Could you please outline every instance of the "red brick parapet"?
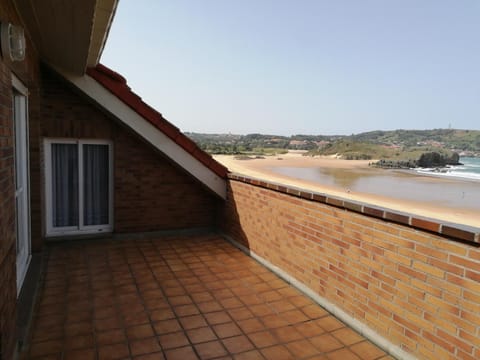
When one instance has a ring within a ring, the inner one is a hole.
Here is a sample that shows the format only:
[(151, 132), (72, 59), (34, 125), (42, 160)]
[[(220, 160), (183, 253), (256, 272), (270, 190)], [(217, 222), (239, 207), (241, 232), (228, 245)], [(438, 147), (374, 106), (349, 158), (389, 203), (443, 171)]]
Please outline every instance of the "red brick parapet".
[(322, 203), (358, 213), (368, 216), (403, 225), (440, 235), (452, 240), (470, 243), (476, 246), (480, 246), (480, 228), (470, 226), (461, 224), (445, 222), (437, 219), (428, 218), (373, 205), (372, 204), (355, 201), (339, 197), (274, 182), (267, 181), (252, 177), (246, 176), (241, 174), (229, 173), (228, 175), (229, 179), (245, 183), (312, 201)]
[(480, 330), (480, 258), (479, 229), (422, 217), (352, 200), (341, 197), (235, 174), (229, 174), (227, 199), (219, 220), (220, 230), (229, 240), (242, 246), (244, 250), (275, 271), (334, 314), (396, 358), (403, 359), (480, 359), (480, 344), (478, 335)]

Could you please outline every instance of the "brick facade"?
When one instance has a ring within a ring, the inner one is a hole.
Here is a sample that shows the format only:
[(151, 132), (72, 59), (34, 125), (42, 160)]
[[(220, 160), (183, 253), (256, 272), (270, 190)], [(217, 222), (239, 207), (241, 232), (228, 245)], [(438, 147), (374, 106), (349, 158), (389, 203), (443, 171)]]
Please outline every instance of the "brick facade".
[[(4, 57), (0, 57), (0, 290), (0, 352), (2, 359), (9, 359), (13, 358), (16, 346), (16, 305), (17, 298), (16, 275), (15, 208), (14, 167), (14, 127), (12, 103), (12, 74), (16, 75), (29, 90), (29, 134), (35, 136), (36, 130), (36, 121), (38, 117), (38, 58), (33, 45), (27, 36), (26, 42), (27, 52), (25, 61), (12, 63)], [(16, 25), (23, 25), (11, 0), (0, 1), (0, 22), (9, 22)]]
[(114, 152), (114, 231), (118, 233), (125, 232), (141, 232), (202, 227), (213, 227), (215, 222), (217, 199), (192, 178), (165, 158), (152, 147), (144, 142), (124, 127), (90, 103), (82, 96), (70, 89), (64, 81), (46, 68), (42, 73), (42, 111), (41, 138), (79, 138), (112, 140)]
[(13, 314), (15, 314), (15, 301), (12, 302), (11, 296), (15, 294), (16, 290), (15, 281), (15, 272), (12, 273), (12, 264), (14, 267), (15, 253), (14, 194), (13, 161), (13, 154), (14, 150), (13, 139), (13, 127), (11, 101), (11, 78), (10, 71), (2, 62), (0, 65), (0, 97), (1, 101), (0, 112), (0, 289), (2, 289), (2, 295), (0, 299), (0, 344), (2, 353), (11, 354), (13, 346), (12, 342), (12, 338), (7, 335), (15, 326)]
[[(12, 102), (12, 73), (28, 88), (29, 160), (30, 209), (32, 252), (40, 252), (44, 244), (44, 222), (43, 139), (47, 137), (98, 138), (111, 139), (114, 143), (115, 180), (115, 231), (120, 232), (137, 232), (214, 226), (218, 199), (188, 175), (135, 136), (132, 132), (120, 125), (83, 97), (75, 92), (62, 80), (40, 64), (40, 59), (26, 30), (26, 57), (24, 61), (12, 63), (0, 55), (0, 290), (0, 359), (14, 359), (17, 337), (16, 243), (15, 235), (14, 142), (14, 130)], [(24, 26), (11, 0), (0, 0), (0, 21)]]
[(301, 199), (301, 192), (295, 196), (282, 191), (268, 190), (269, 184), (257, 186), (240, 181), (230, 180), (227, 200), (221, 221), (222, 230), (232, 238), (304, 284), (322, 297), (341, 308), (352, 317), (369, 326), (382, 336), (418, 358), (431, 359), (480, 359), (480, 256), (480, 248), (474, 243), (469, 244), (458, 242), (404, 225), (368, 216), (313, 200)]
[(120, 131), (114, 140), (120, 145), (115, 147), (115, 232), (137, 232), (161, 230), (204, 227), (214, 228), (215, 224), (216, 208), (217, 199), (193, 179), (185, 174), (149, 147), (125, 131)]

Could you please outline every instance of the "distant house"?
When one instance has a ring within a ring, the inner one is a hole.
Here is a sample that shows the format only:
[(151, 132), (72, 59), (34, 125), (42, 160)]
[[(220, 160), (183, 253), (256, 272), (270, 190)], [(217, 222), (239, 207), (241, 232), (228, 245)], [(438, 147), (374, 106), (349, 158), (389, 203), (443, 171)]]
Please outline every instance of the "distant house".
[(438, 148), (444, 148), (445, 146), (445, 144), (444, 143), (432, 140), (428, 140), (426, 141), (422, 141), (417, 143), (417, 145), (424, 146), (430, 146)]
[(301, 146), (306, 144), (309, 142), (306, 140), (291, 140), (289, 144), (292, 147)]
[[(124, 78), (98, 62), (106, 40), (117, 4), (117, 0), (83, 1), (32, 1), (0, 0), (0, 19), (2, 27), (0, 142), (0, 279), (1, 359), (11, 359), (15, 351), (17, 300), (30, 295), (21, 291), (35, 271), (29, 271), (33, 255), (39, 252), (47, 239), (75, 237), (87, 235), (214, 227), (217, 203), (226, 197), (226, 170), (130, 90)], [(14, 54), (17, 39), (12, 37), (23, 30), (25, 37), (25, 56)]]

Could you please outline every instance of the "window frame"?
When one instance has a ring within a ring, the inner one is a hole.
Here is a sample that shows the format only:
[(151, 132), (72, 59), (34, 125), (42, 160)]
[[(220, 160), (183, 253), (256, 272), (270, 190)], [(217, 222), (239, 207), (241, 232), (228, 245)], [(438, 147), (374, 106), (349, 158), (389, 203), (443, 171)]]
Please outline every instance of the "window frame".
[[(54, 138), (45, 138), (44, 143), (45, 185), (45, 197), (46, 195), (45, 206), (46, 236), (50, 237), (70, 235), (92, 234), (101, 233), (111, 233), (113, 230), (113, 223), (114, 219), (113, 210), (113, 174), (113, 142), (109, 140), (97, 139)], [(53, 222), (52, 185), (53, 187), (52, 176), (52, 144), (76, 144), (78, 153), (78, 212), (78, 226), (53, 227)], [(84, 225), (84, 203), (83, 194), (84, 190), (83, 165), (83, 145), (108, 145), (108, 156), (109, 166), (108, 173), (109, 177), (108, 204), (109, 218), (108, 224), (96, 225)]]
[[(29, 93), (28, 88), (13, 73), (11, 77), (12, 83), (12, 101), (13, 123), (14, 151), (14, 174), (15, 202), (15, 224), (16, 230), (15, 234), (16, 242), (16, 270), (17, 274), (16, 278), (17, 296), (19, 296), (27, 273), (31, 262), (31, 213), (30, 180), (30, 155), (29, 132)], [(18, 181), (21, 181), (24, 194), (21, 199), (23, 202), (22, 206), (18, 206)], [(18, 242), (25, 239), (24, 247), (22, 253), (18, 253)], [(23, 150), (18, 160), (18, 151), (17, 146)], [(19, 211), (23, 212), (20, 216), (23, 221), (19, 224)], [(20, 241), (19, 238), (21, 232), (24, 236)], [(17, 98), (22, 98), (23, 101), (17, 102)], [(20, 129), (20, 138), (18, 133)], [(19, 180), (19, 171), (21, 172)]]

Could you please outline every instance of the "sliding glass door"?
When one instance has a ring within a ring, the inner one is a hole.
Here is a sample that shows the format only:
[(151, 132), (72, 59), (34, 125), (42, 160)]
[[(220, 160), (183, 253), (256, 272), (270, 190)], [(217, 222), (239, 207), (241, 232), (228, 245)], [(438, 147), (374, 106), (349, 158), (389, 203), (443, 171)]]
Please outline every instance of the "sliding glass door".
[(47, 209), (47, 235), (56, 235), (82, 233), (92, 233), (112, 230), (112, 158), (111, 143), (103, 141), (67, 140), (47, 140), (45, 150)]

